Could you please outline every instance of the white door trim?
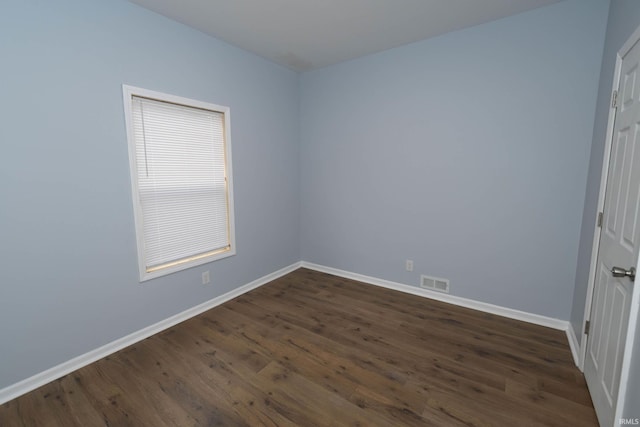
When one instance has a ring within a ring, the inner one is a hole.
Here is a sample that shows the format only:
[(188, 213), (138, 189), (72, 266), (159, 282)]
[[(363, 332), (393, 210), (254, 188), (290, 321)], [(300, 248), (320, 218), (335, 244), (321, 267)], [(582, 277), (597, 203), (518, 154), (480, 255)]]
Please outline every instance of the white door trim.
[[(638, 307), (640, 300), (640, 281), (633, 286), (626, 340), (621, 369), (621, 375), (614, 419), (617, 426), (623, 411), (630, 367), (632, 349), (634, 344), (635, 332), (638, 315)], [(587, 336), (585, 332), (585, 324), (591, 317), (592, 300), (595, 284), (596, 270), (600, 241), (600, 228), (597, 224), (597, 214), (594, 223), (594, 235), (587, 293), (580, 345), (579, 369), (583, 371), (587, 347)], [(610, 98), (608, 120), (602, 171), (598, 202), (597, 213), (602, 212), (604, 208), (606, 187), (609, 174), (609, 166), (616, 113), (616, 109), (612, 107)], [(638, 27), (624, 44), (617, 54), (611, 93), (618, 89), (620, 80), (622, 61), (624, 57), (633, 47), (636, 43), (640, 42), (640, 27)], [(637, 261), (636, 269), (640, 272), (640, 257)]]

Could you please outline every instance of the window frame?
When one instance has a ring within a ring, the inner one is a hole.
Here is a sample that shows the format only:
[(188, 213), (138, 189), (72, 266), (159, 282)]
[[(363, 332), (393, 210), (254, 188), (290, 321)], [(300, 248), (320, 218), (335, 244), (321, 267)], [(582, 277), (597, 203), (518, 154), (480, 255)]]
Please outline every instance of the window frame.
[[(235, 255), (236, 251), (234, 211), (230, 125), (230, 111), (229, 107), (137, 87), (123, 84), (123, 98), (129, 160), (133, 208), (135, 224), (139, 277), (139, 281), (143, 282)], [(227, 218), (227, 229), (229, 241), (229, 248), (225, 250), (220, 250), (204, 256), (195, 255), (183, 258), (174, 265), (170, 264), (161, 268), (153, 267), (150, 272), (146, 265), (146, 260), (143, 217), (138, 178), (136, 147), (133, 120), (133, 97), (138, 97), (221, 113), (224, 118), (224, 161), (226, 180)]]

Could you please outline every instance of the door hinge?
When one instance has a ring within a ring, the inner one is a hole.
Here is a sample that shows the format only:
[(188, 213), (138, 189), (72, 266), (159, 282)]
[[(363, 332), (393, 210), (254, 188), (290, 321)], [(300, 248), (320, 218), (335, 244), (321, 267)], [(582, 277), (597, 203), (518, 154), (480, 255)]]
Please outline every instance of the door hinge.
[(597, 226), (601, 228), (603, 223), (603, 212), (600, 212), (598, 213)]
[(588, 319), (586, 322), (585, 320), (584, 333), (584, 334), (588, 335), (590, 331), (590, 322)]
[(617, 108), (618, 106), (618, 91), (616, 90), (614, 90), (612, 96), (612, 102), (611, 107), (613, 108)]

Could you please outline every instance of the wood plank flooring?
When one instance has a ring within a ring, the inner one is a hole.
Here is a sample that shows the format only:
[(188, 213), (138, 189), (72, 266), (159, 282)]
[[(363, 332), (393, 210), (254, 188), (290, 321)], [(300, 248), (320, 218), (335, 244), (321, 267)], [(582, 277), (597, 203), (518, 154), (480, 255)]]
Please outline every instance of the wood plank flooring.
[(398, 426), (597, 426), (597, 421), (582, 373), (575, 367), (563, 332), (519, 322), (304, 269), (300, 269), (284, 277), (0, 406), (0, 426)]

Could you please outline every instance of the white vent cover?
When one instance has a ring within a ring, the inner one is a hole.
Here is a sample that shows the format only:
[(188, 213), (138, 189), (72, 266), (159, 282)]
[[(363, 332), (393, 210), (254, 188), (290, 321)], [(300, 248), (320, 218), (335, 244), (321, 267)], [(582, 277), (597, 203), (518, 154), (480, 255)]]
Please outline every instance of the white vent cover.
[(425, 275), (421, 275), (421, 279), (420, 286), (423, 288), (437, 291), (447, 293), (449, 293), (449, 288), (450, 284), (448, 279), (427, 276)]

